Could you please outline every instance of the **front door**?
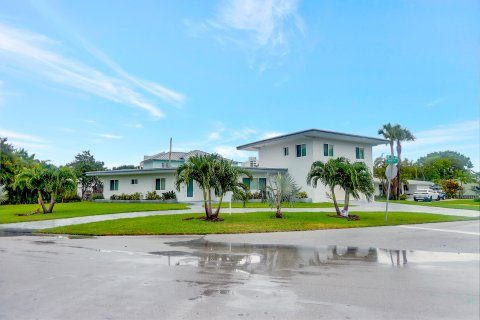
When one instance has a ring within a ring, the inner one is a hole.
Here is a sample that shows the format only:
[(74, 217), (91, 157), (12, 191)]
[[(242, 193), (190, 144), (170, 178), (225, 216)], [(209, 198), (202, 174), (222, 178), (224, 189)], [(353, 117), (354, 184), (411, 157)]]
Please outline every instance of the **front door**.
[(193, 197), (193, 179), (190, 179), (188, 184), (187, 185), (187, 197)]

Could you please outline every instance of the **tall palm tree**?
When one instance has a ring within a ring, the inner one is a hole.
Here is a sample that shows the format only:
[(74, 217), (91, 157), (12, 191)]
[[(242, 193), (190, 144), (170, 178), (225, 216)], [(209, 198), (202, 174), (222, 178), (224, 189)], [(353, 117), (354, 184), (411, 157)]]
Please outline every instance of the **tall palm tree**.
[(275, 218), (284, 218), (281, 211), (282, 203), (286, 202), (289, 203), (293, 203), (297, 197), (298, 193), (300, 192), (300, 188), (296, 184), (293, 178), (287, 173), (279, 173), (269, 180), (269, 184), (267, 187), (267, 191), (266, 193), (267, 199), (271, 206), (276, 208)]
[(401, 143), (405, 141), (414, 141), (415, 139), (414, 135), (406, 128), (400, 128), (397, 133), (396, 136), (396, 143), (397, 143), (396, 147), (398, 159), (398, 163), (397, 168), (398, 168), (397, 175), (397, 200), (400, 195), (401, 182), (401, 159), (402, 147)]
[(315, 161), (311, 166), (311, 168), (307, 175), (307, 184), (316, 187), (319, 181), (327, 187), (328, 187), (330, 192), (330, 196), (334, 203), (335, 208), (337, 215), (342, 215), (336, 198), (335, 192), (335, 188), (341, 185), (342, 181), (342, 175), (340, 174), (339, 167), (343, 165), (346, 161), (346, 158), (342, 157), (337, 158), (328, 160), (325, 164), (321, 161)]
[[(383, 135), (385, 139), (389, 140), (391, 155), (394, 155), (394, 145), (398, 138), (401, 134), (402, 129), (400, 125), (399, 124), (395, 124), (393, 125), (389, 123), (386, 124), (385, 124), (378, 130), (378, 134)], [(398, 200), (398, 196), (396, 190), (398, 190), (398, 185), (399, 187), (400, 183), (398, 179), (396, 181), (395, 178), (392, 182), (391, 190), (392, 190), (391, 194)]]
[(218, 158), (213, 167), (214, 185), (215, 194), (219, 197), (219, 201), (218, 206), (215, 212), (212, 216), (212, 219), (218, 219), (218, 217), (223, 200), (224, 195), (228, 192), (236, 192), (240, 190), (245, 191), (249, 188), (243, 183), (239, 181), (240, 177), (244, 175), (252, 179), (252, 175), (244, 168), (235, 166), (233, 166), (231, 161), (223, 158)]

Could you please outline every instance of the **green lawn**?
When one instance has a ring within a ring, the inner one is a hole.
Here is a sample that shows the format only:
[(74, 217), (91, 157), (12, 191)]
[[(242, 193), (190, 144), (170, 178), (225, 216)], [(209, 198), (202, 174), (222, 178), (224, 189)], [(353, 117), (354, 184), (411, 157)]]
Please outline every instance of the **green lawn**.
[[(332, 202), (325, 202), (311, 203), (297, 202), (292, 205), (291, 208), (333, 208), (334, 206)], [(245, 204), (245, 208), (270, 208), (269, 204), (264, 202), (248, 202)], [(232, 202), (232, 208), (243, 208), (243, 203), (241, 202)], [(229, 208), (229, 203), (228, 203), (223, 202), (221, 207), (224, 208)], [(284, 209), (285, 208), (289, 208), (288, 204), (283, 204)], [(218, 204), (214, 203), (212, 207), (217, 208)]]
[(0, 224), (18, 222), (45, 220), (86, 216), (107, 214), (127, 212), (147, 211), (184, 209), (189, 208), (184, 204), (143, 203), (108, 203), (86, 202), (75, 202), (73, 203), (59, 203), (55, 205), (54, 210), (52, 214), (37, 214), (26, 216), (19, 216), (16, 214), (24, 214), (34, 212), (39, 206), (38, 204), (16, 205), (0, 205)]
[[(105, 221), (46, 229), (38, 232), (43, 233), (69, 234), (88, 235), (154, 235), (177, 234), (206, 234), (268, 232), (313, 230), (320, 229), (345, 228), (384, 226), (384, 212), (356, 212), (362, 218), (357, 221), (351, 221), (334, 217), (330, 217), (324, 212), (306, 212), (284, 213), (285, 219), (276, 219), (272, 212), (255, 212), (253, 213), (239, 213), (230, 215), (226, 214), (221, 215), (225, 220), (221, 222), (207, 222), (198, 219), (184, 220), (184, 218), (204, 216), (200, 214), (182, 214), (133, 218)], [(418, 213), (396, 212), (390, 212), (388, 225), (410, 224), (466, 220), (476, 220), (473, 218)]]
[[(474, 202), (473, 199), (458, 199), (456, 200), (445, 200), (428, 202), (424, 202), (418, 201), (416, 202), (412, 200), (391, 200), (388, 202), (394, 203), (425, 206), (441, 207), (445, 208), (458, 209), (475, 210), (480, 211), (480, 202)], [(384, 202), (387, 200), (376, 200), (380, 202)]]

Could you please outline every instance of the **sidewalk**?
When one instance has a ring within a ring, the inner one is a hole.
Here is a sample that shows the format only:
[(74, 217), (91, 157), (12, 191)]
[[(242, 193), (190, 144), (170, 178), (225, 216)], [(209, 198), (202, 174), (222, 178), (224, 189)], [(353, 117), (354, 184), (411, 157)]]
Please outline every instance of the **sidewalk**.
[[(122, 213), (70, 218), (48, 220), (5, 224), (0, 224), (0, 229), (4, 229), (31, 231), (62, 226), (126, 218), (132, 218), (159, 215), (182, 214), (202, 213), (204, 210), (201, 203), (190, 204), (190, 209), (182, 210), (151, 211)], [(443, 208), (422, 206), (391, 203), (389, 206), (389, 211), (415, 212), (470, 217), (480, 217), (480, 211)], [(352, 201), (350, 210), (363, 212), (368, 211), (385, 211), (385, 202), (378, 202)], [(292, 208), (284, 207), (283, 212), (334, 212), (334, 208)], [(232, 208), (232, 213), (243, 213), (263, 211), (274, 211), (274, 208)], [(221, 214), (228, 215), (231, 210), (228, 208), (222, 208)]]

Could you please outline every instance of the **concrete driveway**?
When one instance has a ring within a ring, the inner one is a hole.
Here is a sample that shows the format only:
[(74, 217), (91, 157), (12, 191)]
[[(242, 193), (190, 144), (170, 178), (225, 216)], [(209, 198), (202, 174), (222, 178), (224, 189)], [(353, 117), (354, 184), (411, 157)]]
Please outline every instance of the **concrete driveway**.
[(388, 227), (260, 234), (195, 236), (109, 237), (87, 238), (56, 236), (14, 236), (0, 238), (0, 319), (283, 319), (479, 319), (479, 245), (480, 221), (457, 222)]

